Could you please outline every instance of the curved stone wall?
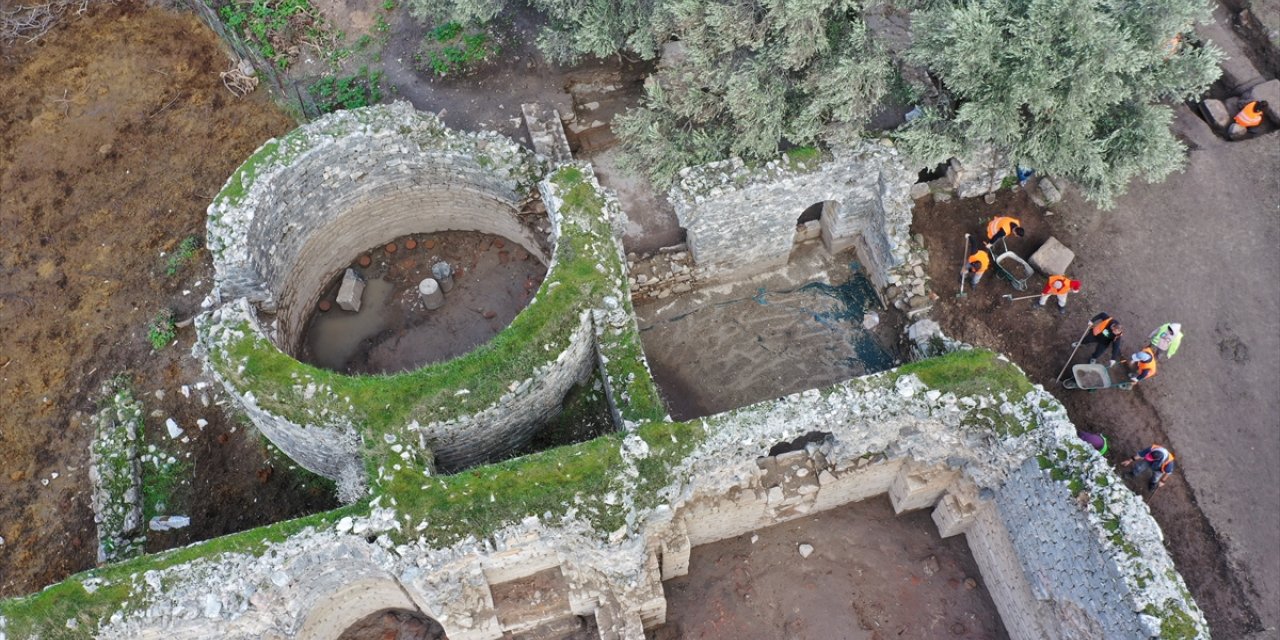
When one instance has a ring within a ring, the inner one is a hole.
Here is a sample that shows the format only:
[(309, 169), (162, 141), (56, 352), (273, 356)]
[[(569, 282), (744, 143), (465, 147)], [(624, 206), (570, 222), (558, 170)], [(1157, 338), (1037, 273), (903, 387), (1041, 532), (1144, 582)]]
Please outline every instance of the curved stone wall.
[(325, 284), (360, 252), (401, 235), (453, 230), (474, 231), (503, 236), (522, 245), (545, 263), (547, 259), (537, 239), (520, 224), (516, 213), (542, 169), (534, 158), (509, 140), (493, 134), (463, 134), (449, 131), (433, 115), (416, 112), (406, 102), (331, 114), (264, 145), (235, 174), (209, 209), (209, 245), (214, 255), (217, 295), (226, 300), (244, 296), (269, 311), (279, 311), (278, 345), (293, 354), (305, 322)]
[[(434, 117), (402, 104), (329, 115), (261, 148), (232, 177), (209, 211), (209, 245), (215, 255), (217, 307), (197, 320), (199, 343), (213, 373), (267, 437), (305, 468), (338, 481), (340, 497), (352, 501), (365, 494), (368, 483), (393, 483), (397, 475), (452, 471), (508, 456), (524, 447), (547, 420), (556, 414), (572, 385), (586, 380), (599, 355), (621, 336), (615, 322), (603, 329), (596, 324), (618, 314), (618, 301), (626, 299), (616, 227), (617, 208), (586, 167), (564, 169), (562, 178), (542, 180), (554, 247), (550, 260), (516, 217), (519, 206), (545, 175), (539, 159), (513, 142), (495, 135), (452, 132)], [(447, 229), (483, 231), (513, 239), (548, 264), (548, 274), (536, 295), (504, 331), (465, 356), (391, 376), (349, 376), (306, 365), (290, 356), (323, 284), (360, 252), (403, 234)], [(554, 192), (575, 188), (574, 206), (566, 208)], [(274, 323), (259, 317), (256, 309), (276, 312)], [(606, 366), (606, 382), (621, 372)]]

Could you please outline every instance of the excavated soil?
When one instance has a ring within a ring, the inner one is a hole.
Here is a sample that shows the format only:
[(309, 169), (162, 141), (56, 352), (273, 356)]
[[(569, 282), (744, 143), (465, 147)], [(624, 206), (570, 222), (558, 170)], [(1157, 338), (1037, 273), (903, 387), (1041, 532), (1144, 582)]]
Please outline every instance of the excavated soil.
[[(1169, 384), (1159, 376), (1128, 391), (1113, 389), (1094, 391), (1067, 391), (1055, 379), (1094, 314), (1108, 310), (1127, 327), (1124, 357), (1139, 349), (1153, 326), (1144, 326), (1119, 313), (1112, 294), (1086, 279), (1081, 292), (1069, 297), (1065, 316), (1057, 313), (1056, 301), (1051, 298), (1044, 309), (1033, 308), (1036, 299), (1008, 301), (1001, 297), (1038, 294), (1046, 279), (1040, 274), (1031, 277), (1027, 291), (1021, 293), (991, 271), (965, 298), (956, 297), (965, 231), (978, 236), (992, 215), (1009, 213), (1023, 220), (1028, 236), (1008, 243), (1025, 260), (1052, 235), (1071, 248), (1089, 241), (1090, 237), (1071, 216), (1047, 214), (1021, 190), (1002, 190), (992, 205), (978, 198), (937, 203), (926, 197), (916, 203), (912, 232), (923, 234), (930, 257), (928, 272), (938, 298), (931, 314), (948, 336), (1009, 355), (1027, 374), (1061, 400), (1077, 428), (1106, 434), (1112, 445), (1107, 457), (1115, 465), (1152, 442), (1171, 442), (1150, 395), (1157, 385)], [(1217, 637), (1240, 637), (1259, 629), (1258, 615), (1246, 604), (1245, 587), (1229, 565), (1223, 541), (1198, 506), (1196, 496), (1183, 477), (1175, 475), (1159, 492), (1146, 500), (1164, 533), (1166, 546)], [(1073, 363), (1086, 363), (1093, 345), (1086, 345), (1074, 356)], [(1166, 368), (1192, 366), (1185, 356), (1163, 363)], [(1078, 275), (1079, 257), (1067, 275)], [(1132, 488), (1144, 493), (1145, 487), (1132, 482)]]
[[(186, 469), (166, 498), (165, 512), (191, 516), (191, 527), (151, 537), (150, 551), (211, 537), (333, 506), (333, 499), (322, 485), (290, 471), (291, 464), (269, 452), (255, 432), (227, 413), (211, 385), (200, 389), (200, 364), (190, 356), (193, 335), (189, 328), (179, 329), (176, 343), (154, 352), (147, 336), (147, 322), (166, 309), (180, 321), (194, 315), (211, 284), (209, 257), (202, 249), (168, 269), (171, 254), (186, 237), (203, 238), (206, 206), (234, 168), (262, 142), (295, 126), (260, 92), (238, 100), (222, 86), (218, 73), (232, 66), (213, 34), (193, 18), (126, 2), (70, 17), (43, 40), (0, 53), (0, 225), (0, 391), (0, 537), (0, 597), (27, 593), (94, 565), (96, 544), (88, 476), (89, 416), (96, 410), (101, 384), (123, 373), (144, 405), (146, 439), (154, 457), (172, 458)], [(171, 418), (183, 432), (171, 439), (164, 424)]]
[(650, 640), (704, 639), (765, 640), (867, 640), (956, 638), (995, 639), (1008, 637), (963, 537), (940, 538), (927, 510), (896, 516), (886, 497), (849, 505), (692, 549), (688, 574), (663, 583), (668, 605), (666, 624), (646, 634)]
[[(454, 232), (403, 236), (363, 254), (349, 267), (367, 281), (360, 312), (343, 311), (335, 302), (344, 274), (337, 274), (318, 303), (329, 310), (313, 314), (304, 336), (303, 361), (350, 374), (375, 374), (403, 372), (465, 354), (503, 330), (528, 303), (545, 277), (546, 267), (537, 258), (511, 240), (477, 232)], [(452, 289), (444, 294), (444, 306), (434, 310), (425, 309), (418, 288), (423, 279), (432, 277), (432, 266), (444, 261), (454, 269)]]

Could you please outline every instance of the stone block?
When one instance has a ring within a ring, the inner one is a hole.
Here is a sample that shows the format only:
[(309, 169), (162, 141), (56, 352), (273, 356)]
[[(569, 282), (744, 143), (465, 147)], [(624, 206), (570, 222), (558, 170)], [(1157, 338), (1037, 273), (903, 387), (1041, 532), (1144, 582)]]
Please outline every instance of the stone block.
[(1030, 258), (1031, 265), (1045, 275), (1065, 274), (1074, 258), (1074, 252), (1061, 243), (1054, 237), (1050, 237)]
[(359, 312), (366, 283), (362, 277), (352, 269), (348, 268), (345, 273), (336, 298), (337, 304), (346, 311)]
[(909, 192), (912, 199), (914, 200), (918, 200), (929, 195), (931, 191), (929, 183), (919, 183), (919, 182), (912, 185)]
[(1274, 125), (1280, 126), (1280, 79), (1272, 79), (1257, 85), (1245, 92), (1244, 97), (1245, 102), (1256, 100), (1267, 101), (1267, 105), (1263, 110), (1265, 116)]
[(1210, 124), (1218, 131), (1225, 131), (1231, 123), (1232, 119), (1231, 115), (1228, 111), (1226, 105), (1222, 101), (1214, 99), (1206, 99), (1201, 104), (1201, 108), (1202, 112)]
[(1062, 196), (1060, 191), (1057, 187), (1048, 177), (1039, 179), (1038, 186), (1038, 190), (1045, 205), (1051, 205), (1055, 204), (1061, 200)]
[(1228, 137), (1232, 140), (1240, 140), (1248, 135), (1248, 129), (1238, 124), (1232, 123), (1228, 129)]

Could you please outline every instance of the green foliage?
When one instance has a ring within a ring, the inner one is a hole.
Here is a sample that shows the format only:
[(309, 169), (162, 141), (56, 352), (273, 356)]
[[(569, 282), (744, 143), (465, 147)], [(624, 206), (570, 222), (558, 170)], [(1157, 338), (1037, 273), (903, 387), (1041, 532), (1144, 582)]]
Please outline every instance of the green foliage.
[(630, 156), (632, 168), (645, 170), (660, 188), (668, 186), (677, 169), (734, 154), (752, 161), (776, 157), (782, 144), (813, 145), (822, 138), (854, 139), (888, 92), (893, 70), (887, 55), (871, 38), (855, 3), (838, 0), (780, 3), (759, 8), (726, 0), (706, 3), (689, 0), (669, 0), (656, 8), (650, 31), (653, 47), (672, 34), (680, 41), (669, 47), (663, 68), (647, 81), (642, 106), (619, 117), (615, 123)]
[(201, 247), (201, 239), (197, 236), (188, 236), (182, 240), (172, 253), (168, 257), (165, 268), (166, 275), (173, 276), (177, 274), (185, 264), (191, 261)]
[(933, 163), (945, 152), (962, 152), (990, 145), (1011, 152), (1017, 163), (1078, 182), (1091, 200), (1108, 207), (1134, 176), (1156, 182), (1182, 166), (1184, 148), (1169, 131), (1173, 111), (1161, 102), (1196, 97), (1217, 77), (1221, 51), (1194, 41), (1193, 24), (1209, 19), (1209, 6), (1200, 0), (1060, 2), (1056, 0), (976, 0), (968, 2), (939, 2), (913, 14), (914, 40), (909, 56), (939, 76), (958, 107), (946, 107), (912, 123), (899, 140), (924, 164)]
[(1032, 386), (1023, 373), (1010, 363), (1000, 359), (994, 353), (984, 350), (969, 349), (954, 351), (942, 356), (906, 364), (893, 371), (894, 380), (903, 375), (916, 374), (928, 387), (944, 392), (953, 392), (960, 395), (995, 394), (1006, 393), (1010, 399), (1020, 398), (1032, 390)]
[(382, 7), (384, 10), (389, 12), (394, 10), (396, 6), (395, 0), (384, 0), (382, 3)]
[(169, 455), (162, 449), (150, 453), (150, 461), (143, 464), (142, 473), (143, 516), (145, 522), (156, 516), (181, 512), (182, 507), (176, 500), (180, 486), (189, 482), (192, 472), (192, 468), (190, 463)]
[(428, 70), (439, 76), (456, 75), (464, 75), (476, 69), (484, 62), (493, 58), (499, 53), (500, 49), (492, 37), (485, 31), (476, 27), (465, 27), (460, 22), (447, 22), (436, 27), (427, 33), (414, 60), (420, 68)]
[(287, 68), (291, 61), (287, 51), (296, 44), (302, 36), (318, 29), (323, 22), (317, 10), (306, 0), (233, 0), (218, 9), (218, 14), (225, 24), (244, 38), (265, 58), (272, 61), (283, 70)]
[(361, 67), (356, 74), (349, 76), (325, 76), (309, 87), (308, 91), (315, 100), (317, 107), (323, 114), (341, 109), (355, 109), (376, 103), (382, 99), (381, 86), (382, 72), (369, 72), (368, 67)]
[(147, 334), (148, 340), (154, 349), (158, 351), (172, 342), (176, 337), (176, 327), (172, 312), (166, 309), (159, 312), (147, 326)]

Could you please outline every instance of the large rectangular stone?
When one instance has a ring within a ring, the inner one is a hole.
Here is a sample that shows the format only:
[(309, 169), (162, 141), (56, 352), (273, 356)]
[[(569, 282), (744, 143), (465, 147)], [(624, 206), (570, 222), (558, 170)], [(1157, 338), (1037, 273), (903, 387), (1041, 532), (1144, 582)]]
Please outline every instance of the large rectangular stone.
[(1030, 258), (1030, 264), (1045, 275), (1056, 275), (1065, 274), (1074, 258), (1074, 253), (1054, 237), (1050, 237)]
[(361, 306), (362, 296), (365, 286), (365, 281), (353, 269), (347, 268), (336, 299), (337, 304), (346, 311), (358, 312)]

